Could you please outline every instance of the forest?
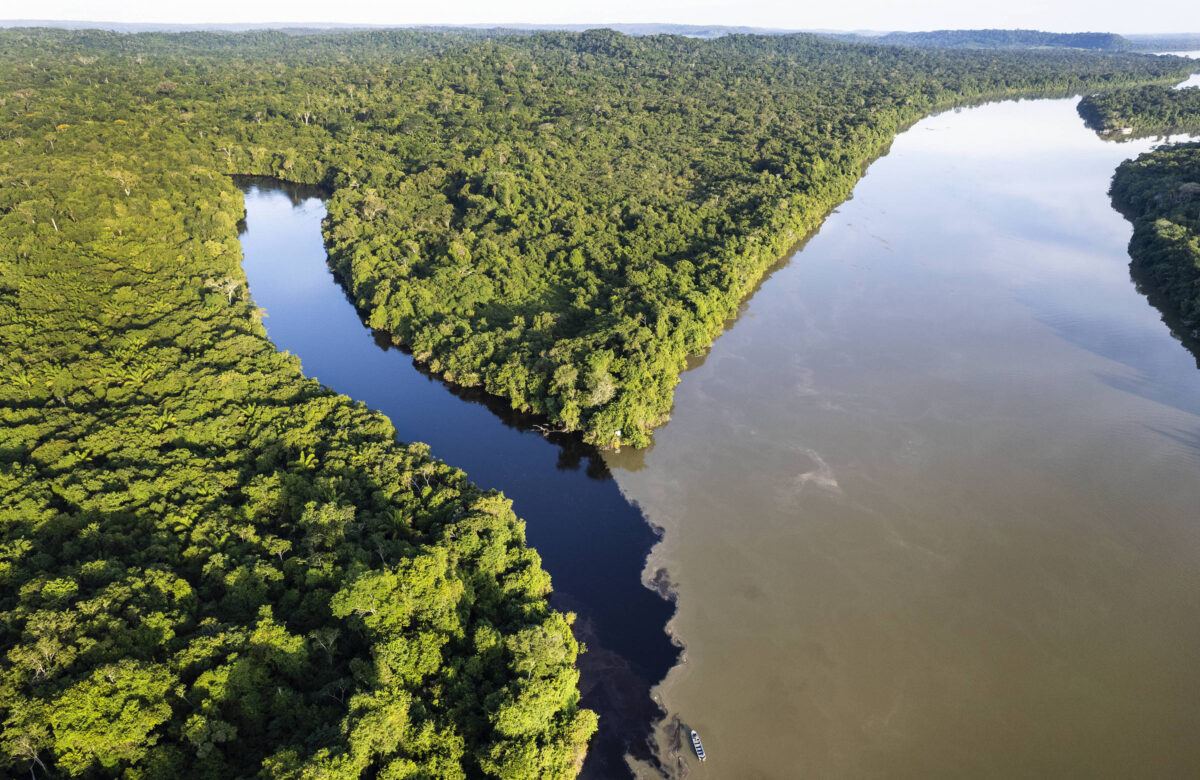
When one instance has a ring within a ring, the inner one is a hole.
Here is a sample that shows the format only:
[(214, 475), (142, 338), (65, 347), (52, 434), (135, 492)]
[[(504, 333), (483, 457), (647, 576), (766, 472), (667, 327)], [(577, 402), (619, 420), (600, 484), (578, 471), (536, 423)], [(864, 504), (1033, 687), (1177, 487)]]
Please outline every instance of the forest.
[(1162, 34), (1127, 34), (1123, 36), (1132, 46), (1133, 50), (1157, 52), (1174, 52), (1200, 49), (1200, 33), (1164, 33)]
[(1163, 85), (1147, 85), (1108, 91), (1086, 96), (1079, 102), (1078, 111), (1088, 125), (1102, 135), (1127, 134), (1134, 136), (1157, 135), (1176, 133), (1192, 133), (1200, 131), (1200, 87), (1177, 89)]
[(844, 40), (903, 46), (989, 49), (1023, 49), (1060, 48), (1117, 52), (1135, 49), (1134, 44), (1123, 36), (1112, 33), (1087, 32), (1081, 33), (1054, 33), (1024, 29), (993, 29), (959, 30), (955, 29), (918, 32), (893, 32), (876, 36), (852, 34), (833, 36)]
[(836, 205), (901, 127), (961, 101), (1179, 80), (1191, 61), (1120, 54), (961, 52), (843, 44), (805, 36), (632, 39), (610, 31), (524, 35), (398, 31), (301, 36), (278, 33), (142, 35), (36, 29), (0, 31), (0, 415), (0, 633), (0, 759), (13, 775), (92, 777), (215, 777), (547, 778), (575, 776), (596, 718), (579, 706), (572, 618), (547, 607), (551, 584), (504, 497), (480, 491), (417, 443), (399, 443), (388, 420), (304, 377), (296, 360), (269, 343), (240, 266), (241, 195), (228, 176), (247, 173), (324, 186), (331, 194), (325, 231), (331, 262), (367, 320), (450, 381), (482, 388), (603, 446), (644, 444), (667, 415), (684, 358), (705, 349), (761, 274)]
[[(7, 118), (0, 167), (0, 340), (4, 345), (0, 389), (0, 646), (0, 745), (5, 776), (196, 778), (271, 777), (524, 778), (574, 777), (596, 718), (579, 707), (571, 617), (547, 608), (550, 581), (505, 498), (477, 490), (462, 473), (431, 458), (425, 445), (398, 443), (389, 420), (303, 377), (296, 359), (274, 350), (246, 288), (237, 236), (243, 197), (228, 177), (214, 173), (212, 151), (186, 141), (176, 117), (147, 119), (138, 104), (102, 105), (120, 115), (90, 122), (59, 115), (48, 131), (15, 133)], [(9, 109), (25, 97), (6, 92)]]
[[(965, 100), (1175, 80), (1191, 68), (1187, 60), (1074, 52), (990, 53), (844, 45), (807, 36), (730, 36), (709, 42), (673, 37), (630, 38), (608, 31), (499, 37), (396, 32), (306, 37), (272, 33), (121, 36), (98, 33), (40, 33), (10, 33), (14, 81), (34, 93), (10, 105), (19, 123), (135, 120), (125, 114), (174, 126), (177, 141), (210, 150), (217, 170), (323, 183), (332, 191), (326, 234), (333, 264), (372, 326), (393, 336), (432, 370), (461, 385), (478, 386), (601, 446), (646, 446), (650, 430), (669, 416), (672, 392), (686, 357), (704, 350), (763, 271), (848, 194), (865, 164), (884, 150), (897, 130), (932, 110)], [(57, 67), (48, 71), (22, 62), (54, 49)], [(87, 91), (70, 85), (95, 80)]]
[(1133, 222), (1134, 230), (1129, 249), (1135, 276), (1162, 300), (1170, 320), (1181, 325), (1185, 336), (1195, 338), (1200, 332), (1200, 142), (1173, 145), (1145, 153), (1120, 165), (1113, 180), (1112, 191), (1115, 205)]

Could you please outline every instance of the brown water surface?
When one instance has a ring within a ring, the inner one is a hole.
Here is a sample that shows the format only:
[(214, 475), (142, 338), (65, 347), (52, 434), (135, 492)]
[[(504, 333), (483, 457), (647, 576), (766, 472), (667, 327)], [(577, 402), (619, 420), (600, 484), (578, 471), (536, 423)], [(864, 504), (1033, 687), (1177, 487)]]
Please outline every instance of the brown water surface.
[[(606, 458), (621, 488), (665, 534), (646, 572), (665, 568), (679, 598), (671, 629), (686, 648), (683, 660), (656, 691), (672, 718), (659, 729), (659, 748), (679, 774), (717, 778), (1200, 777), (1200, 371), (1130, 280), (1126, 250), (1131, 227), (1111, 206), (1106, 192), (1116, 164), (1152, 145), (1150, 140), (1106, 144), (1083, 126), (1072, 99), (991, 104), (928, 118), (902, 135), (810, 242), (764, 284), (706, 359), (683, 376), (672, 419), (646, 453), (622, 452)], [(702, 766), (677, 738), (682, 727), (699, 729), (710, 759)]]

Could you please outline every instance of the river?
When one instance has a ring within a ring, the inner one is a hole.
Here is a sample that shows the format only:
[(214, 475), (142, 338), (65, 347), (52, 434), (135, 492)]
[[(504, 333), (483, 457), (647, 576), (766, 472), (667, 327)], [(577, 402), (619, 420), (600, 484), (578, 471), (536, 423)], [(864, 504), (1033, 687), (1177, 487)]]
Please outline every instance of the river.
[[(670, 629), (685, 647), (685, 659), (655, 692), (671, 716), (659, 729), (658, 748), (677, 775), (750, 778), (1179, 777), (1200, 775), (1200, 545), (1200, 371), (1131, 280), (1126, 246), (1132, 230), (1105, 194), (1116, 165), (1154, 142), (1107, 143), (1085, 128), (1071, 99), (996, 103), (927, 118), (900, 136), (813, 238), (761, 286), (711, 352), (682, 377), (671, 422), (656, 433), (652, 450), (607, 457), (620, 487), (664, 533), (648, 570), (666, 569), (679, 599)], [(699, 729), (710, 759), (700, 766), (682, 739), (687, 728)]]
[[(1200, 371), (1128, 278), (1128, 223), (1112, 209), (1105, 191), (1116, 165), (1154, 142), (1104, 143), (1083, 126), (1072, 99), (985, 104), (928, 118), (901, 135), (809, 242), (770, 275), (705, 358), (696, 360), (679, 385), (673, 416), (646, 452), (599, 453), (568, 438), (548, 440), (498, 405), (429, 377), (365, 327), (324, 263), (318, 193), (245, 180), (247, 216), (242, 241), (249, 284), (273, 342), (299, 356), (307, 374), (389, 415), (403, 440), (428, 441), (435, 455), (510, 497), (555, 583), (555, 605), (580, 613), (585, 703), (601, 712), (601, 726), (583, 774), (619, 778), (629, 749), (638, 775), (735, 777), (1180, 776), (1200, 771), (1200, 746), (1192, 732), (1200, 714), (1200, 480)], [(680, 664), (663, 628), (674, 607), (642, 584), (653, 582), (678, 596), (670, 631), (686, 649)], [(684, 728), (699, 728), (711, 758), (703, 766), (678, 742)], [(653, 694), (669, 716), (658, 724), (653, 754), (640, 746), (654, 716), (649, 687), (665, 676)]]
[[(1187, 79), (1175, 86), (1180, 89), (1200, 86), (1200, 71), (1193, 74)], [(1200, 59), (1200, 51), (1175, 51), (1173, 52), (1165, 52), (1161, 53), (1178, 56), (1182, 56), (1196, 59)]]

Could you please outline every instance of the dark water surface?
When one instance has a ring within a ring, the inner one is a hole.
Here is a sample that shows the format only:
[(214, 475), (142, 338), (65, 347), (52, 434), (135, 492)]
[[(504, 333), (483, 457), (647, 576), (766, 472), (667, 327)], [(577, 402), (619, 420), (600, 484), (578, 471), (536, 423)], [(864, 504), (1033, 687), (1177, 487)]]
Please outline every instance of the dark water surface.
[(401, 440), (428, 442), (434, 456), (465, 471), (478, 486), (502, 490), (527, 524), (527, 540), (538, 551), (554, 583), (554, 606), (578, 613), (577, 633), (590, 650), (581, 657), (585, 705), (601, 713), (601, 725), (584, 769), (585, 776), (615, 778), (629, 774), (623, 756), (628, 748), (641, 755), (656, 712), (649, 691), (675, 662), (677, 651), (663, 631), (673, 606), (642, 585), (641, 573), (655, 537), (639, 511), (623, 498), (596, 450), (567, 437), (554, 442), (529, 429), (530, 423), (420, 372), (408, 356), (366, 328), (327, 266), (321, 231), (324, 208), (319, 191), (245, 178), (246, 228), (241, 236), (244, 264), (254, 301), (268, 313), (264, 323), (274, 344), (300, 357), (305, 374), (388, 415)]

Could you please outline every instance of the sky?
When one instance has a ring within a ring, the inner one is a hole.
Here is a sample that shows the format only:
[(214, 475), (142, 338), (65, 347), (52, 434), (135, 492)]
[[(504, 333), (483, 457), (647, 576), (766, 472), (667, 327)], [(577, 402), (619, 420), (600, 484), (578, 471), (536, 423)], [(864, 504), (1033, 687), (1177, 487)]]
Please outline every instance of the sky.
[(1053, 31), (1099, 31), (1125, 33), (1166, 32), (1200, 32), (1200, 3), (1193, 0), (1008, 0), (975, 3), (970, 0), (667, 0), (613, 0), (577, 2), (566, 0), (255, 0), (201, 0), (189, 3), (164, 0), (0, 0), (0, 19), (86, 20), (123, 22), (200, 23), (327, 22), (399, 25), (539, 23), (543, 24), (590, 23), (600, 24), (655, 22), (752, 26), (790, 29), (913, 30), (996, 27), (1003, 28), (1032, 28)]

